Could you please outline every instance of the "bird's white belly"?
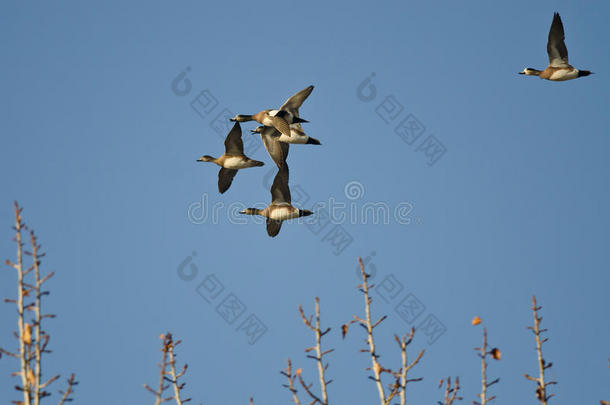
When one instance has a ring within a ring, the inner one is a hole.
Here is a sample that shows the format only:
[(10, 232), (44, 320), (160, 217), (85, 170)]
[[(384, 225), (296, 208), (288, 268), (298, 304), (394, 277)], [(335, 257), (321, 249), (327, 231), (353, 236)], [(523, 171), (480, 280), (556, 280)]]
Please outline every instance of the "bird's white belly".
[(229, 157), (224, 160), (223, 165), (224, 168), (237, 170), (249, 167), (244, 159), (240, 157)]
[(294, 131), (291, 131), (291, 135), (290, 137), (283, 134), (282, 134), (276, 139), (281, 142), (293, 144), (305, 144), (307, 141), (308, 137), (304, 135), (299, 134)]
[(554, 72), (549, 79), (549, 80), (556, 81), (562, 81), (574, 79), (578, 77), (578, 72), (577, 68), (572, 70), (559, 70)]
[(289, 206), (283, 207), (278, 207), (272, 210), (269, 216), (270, 219), (277, 220), (286, 220), (296, 218), (298, 218), (298, 210), (293, 207)]

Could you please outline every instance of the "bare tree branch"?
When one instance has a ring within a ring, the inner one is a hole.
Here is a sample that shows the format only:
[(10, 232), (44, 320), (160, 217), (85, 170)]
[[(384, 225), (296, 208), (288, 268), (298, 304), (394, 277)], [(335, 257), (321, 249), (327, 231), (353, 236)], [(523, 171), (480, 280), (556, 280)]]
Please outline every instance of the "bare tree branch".
[(63, 405), (66, 403), (64, 402), (69, 402), (73, 401), (72, 397), (70, 396), (74, 393), (73, 388), (73, 387), (79, 383), (75, 380), (75, 375), (71, 374), (70, 378), (69, 376), (67, 387), (65, 392), (60, 390), (60, 394), (62, 394), (62, 397), (58, 405)]
[(166, 334), (169, 336), (167, 344), (167, 349), (169, 360), (169, 364), (170, 368), (169, 373), (171, 379), (168, 379), (171, 383), (174, 389), (174, 398), (177, 404), (178, 405), (182, 405), (187, 402), (192, 398), (182, 399), (180, 394), (185, 385), (185, 383), (180, 384), (178, 380), (185, 374), (188, 367), (187, 363), (184, 365), (182, 370), (178, 374), (176, 371), (176, 363), (175, 358), (176, 356), (174, 352), (175, 347), (179, 345), (182, 342), (179, 340), (173, 343), (171, 334)]
[(22, 382), (22, 387), (24, 398), (24, 405), (30, 405), (32, 400), (32, 391), (33, 375), (30, 367), (30, 362), (28, 357), (29, 349), (31, 342), (31, 333), (29, 338), (25, 336), (26, 332), (24, 297), (27, 292), (24, 285), (23, 252), (22, 231), (27, 228), (22, 221), (21, 214), (22, 210), (15, 201), (14, 208), (16, 221), (15, 222), (15, 230), (16, 232), (15, 239), (17, 246), (17, 262), (14, 266), (18, 274), (18, 286), (17, 299), (18, 321), (19, 352), (21, 367), (20, 373)]
[(398, 374), (399, 381), (398, 388), (400, 396), (400, 405), (406, 405), (406, 387), (409, 382), (421, 381), (423, 378), (417, 378), (408, 380), (407, 377), (408, 373), (421, 359), (424, 353), (424, 349), (421, 350), (414, 361), (408, 364), (407, 357), (407, 347), (413, 340), (415, 329), (411, 328), (409, 334), (401, 338), (395, 335), (395, 340), (398, 344), (400, 348), (401, 354), (402, 366)]
[(41, 397), (42, 356), (42, 350), (43, 350), (41, 337), (42, 333), (41, 326), (41, 298), (42, 294), (41, 289), (42, 281), (40, 277), (40, 263), (38, 251), (39, 247), (36, 237), (33, 231), (30, 231), (30, 238), (32, 249), (32, 256), (35, 279), (35, 283), (34, 287), (35, 297), (34, 313), (35, 319), (34, 323), (35, 333), (35, 343), (34, 347), (35, 351), (34, 398), (34, 405), (39, 405)]
[(295, 374), (292, 373), (292, 364), (290, 359), (287, 360), (287, 367), (285, 371), (281, 371), (281, 374), (287, 377), (289, 383), (282, 385), (287, 388), (291, 392), (293, 400), (296, 405), (300, 405), (300, 401), (297, 394), (297, 390), (294, 386), (294, 382), (297, 376), (301, 372), (299, 368)]
[[(365, 329), (367, 337), (366, 340), (368, 347), (360, 351), (367, 352), (371, 355), (371, 367), (366, 370), (373, 370), (373, 376), (369, 376), (376, 384), (381, 405), (389, 405), (391, 401), (395, 396), (400, 395), (402, 405), (406, 402), (405, 388), (408, 382), (420, 381), (422, 378), (407, 379), (407, 373), (411, 368), (417, 364), (423, 355), (423, 349), (419, 354), (415, 360), (409, 365), (407, 364), (406, 347), (411, 342), (414, 332), (413, 328), (410, 334), (402, 339), (395, 337), (401, 349), (402, 368), (397, 371), (383, 367), (379, 361), (379, 355), (377, 354), (373, 331), (377, 327), (387, 318), (383, 316), (376, 321), (372, 321), (371, 310), (372, 299), (369, 292), (375, 285), (368, 285), (368, 279), (370, 275), (366, 273), (361, 257), (358, 258), (363, 283), (356, 287), (363, 293), (365, 306), (365, 317), (364, 319), (355, 315), (353, 319), (342, 326), (342, 334), (345, 338), (351, 324), (357, 323)], [(382, 381), (382, 373), (390, 374), (394, 379), (389, 386), (389, 390), (386, 394)]]
[(319, 397), (315, 395), (311, 389), (312, 384), (306, 384), (302, 377), (300, 373), (297, 373), (297, 378), (298, 378), (301, 385), (309, 396), (312, 398), (312, 402), (310, 404), (320, 403), (321, 404), (322, 402)]
[(333, 349), (322, 351), (321, 342), (323, 337), (332, 329), (328, 328), (323, 331), (321, 328), (320, 315), (319, 298), (315, 297), (315, 322), (314, 324), (311, 317), (307, 318), (301, 305), (298, 307), (300, 315), (305, 325), (315, 333), (316, 342), (314, 347), (306, 349), (306, 353), (315, 350), (316, 354), (315, 356), (310, 355), (306, 356), (313, 359), (316, 361), (319, 375), (321, 395), (321, 405), (328, 405), (327, 385), (333, 381), (326, 381), (325, 372), (329, 365), (328, 363), (324, 364), (323, 360), (323, 356), (333, 351)]
[[(174, 349), (181, 341), (174, 342), (172, 334), (168, 333), (159, 335), (162, 342), (162, 357), (160, 365), (159, 363), (160, 373), (158, 387), (156, 390), (145, 384), (144, 387), (155, 396), (155, 405), (174, 399), (177, 405), (181, 405), (191, 400), (190, 398), (186, 399), (182, 399), (180, 394), (186, 383), (179, 384), (179, 378), (186, 374), (187, 366), (186, 364), (179, 374), (176, 370)], [(170, 383), (174, 390), (174, 395), (168, 397), (164, 397), (164, 392), (170, 387), (166, 382)]]
[(535, 378), (527, 374), (524, 375), (526, 379), (536, 382), (536, 397), (541, 404), (547, 405), (549, 399), (555, 395), (553, 394), (548, 395), (548, 385), (557, 384), (554, 380), (549, 382), (545, 381), (545, 370), (552, 367), (552, 362), (548, 363), (545, 360), (542, 353), (542, 344), (549, 340), (546, 338), (542, 338), (542, 334), (548, 330), (544, 329), (540, 329), (540, 324), (542, 320), (542, 317), (538, 315), (538, 311), (543, 308), (537, 305), (535, 295), (532, 298), (532, 308), (534, 319), (534, 327), (528, 327), (529, 330), (532, 330), (535, 336), (536, 344), (536, 348), (539, 370), (539, 377)]
[[(446, 382), (446, 387), (445, 389), (443, 402), (439, 401), (438, 402), (439, 405), (452, 405), (454, 401), (459, 401), (464, 398), (457, 396), (460, 389), (459, 381), (459, 377), (456, 377), (454, 385), (452, 387), (451, 377), (447, 377)], [(442, 378), (440, 381), (439, 388), (441, 388), (445, 382)]]
[(168, 387), (165, 383), (165, 376), (167, 368), (167, 363), (168, 353), (167, 349), (168, 337), (169, 334), (171, 340), (171, 336), (169, 333), (160, 335), (160, 337), (163, 341), (161, 350), (162, 352), (162, 359), (160, 365), (159, 363), (160, 373), (158, 387), (155, 391), (154, 389), (147, 385), (143, 386), (149, 391), (155, 395), (155, 405), (158, 405), (164, 402), (172, 399), (174, 397), (163, 398), (163, 394)]
[(364, 297), (365, 305), (365, 320), (358, 319), (360, 323), (366, 330), (367, 336), (368, 350), (371, 356), (372, 369), (374, 374), (374, 378), (378, 391), (381, 405), (387, 405), (386, 394), (381, 381), (381, 372), (382, 368), (378, 361), (378, 356), (376, 352), (376, 347), (373, 334), (373, 330), (382, 321), (375, 322), (375, 325), (371, 320), (371, 314), (370, 307), (372, 300), (369, 294), (369, 288), (368, 281), (369, 275), (365, 271), (364, 265), (361, 258), (358, 258), (363, 282), (360, 287)]
[[(35, 233), (26, 226), (21, 215), (23, 210), (15, 201), (14, 205), (15, 221), (15, 241), (17, 245), (17, 258), (15, 263), (7, 259), (6, 263), (17, 271), (17, 299), (5, 299), (5, 302), (16, 304), (18, 317), (18, 329), (15, 335), (19, 342), (18, 352), (10, 352), (0, 348), (0, 353), (19, 359), (20, 363), (20, 370), (12, 375), (21, 376), (21, 385), (15, 386), (16, 390), (23, 393), (23, 401), (15, 401), (25, 405), (39, 405), (42, 399), (51, 395), (45, 389), (60, 377), (57, 375), (44, 382), (42, 381), (43, 367), (42, 361), (44, 354), (50, 352), (47, 348), (51, 336), (43, 330), (42, 320), (46, 318), (55, 318), (54, 314), (44, 314), (42, 310), (42, 297), (50, 293), (42, 289), (44, 283), (53, 276), (53, 272), (43, 276), (41, 272), (41, 260), (44, 255), (41, 251)], [(24, 244), (22, 232), (29, 230), (31, 251), (24, 250)], [(73, 387), (76, 383), (74, 377), (67, 381), (71, 384), (62, 403), (72, 400), (70, 396), (73, 392)], [(31, 257), (32, 265), (26, 266), (23, 255)], [(26, 319), (28, 313), (33, 315), (31, 320)]]
[[(497, 396), (488, 396), (487, 391), (489, 387), (499, 382), (501, 380), (498, 378), (488, 383), (487, 372), (487, 360), (488, 356), (496, 360), (500, 360), (501, 356), (499, 348), (493, 348), (489, 350), (488, 349), (487, 330), (485, 326), (483, 329), (483, 346), (474, 350), (479, 352), (478, 355), (481, 359), (481, 393), (479, 394), (480, 402), (476, 401), (472, 401), (476, 405), (485, 405), (494, 400)], [(480, 323), (480, 318), (477, 324)]]

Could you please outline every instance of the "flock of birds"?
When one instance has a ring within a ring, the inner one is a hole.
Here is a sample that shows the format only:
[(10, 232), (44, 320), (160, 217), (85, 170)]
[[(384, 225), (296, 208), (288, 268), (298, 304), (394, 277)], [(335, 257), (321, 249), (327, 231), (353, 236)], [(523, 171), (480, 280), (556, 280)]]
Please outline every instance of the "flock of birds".
[[(263, 124), (250, 132), (259, 134), (268, 153), (279, 169), (271, 187), (271, 202), (265, 209), (247, 208), (239, 213), (250, 215), (260, 215), (266, 218), (267, 234), (273, 238), (279, 233), (283, 221), (309, 215), (313, 212), (292, 206), (289, 185), (289, 170), (286, 162), (290, 144), (304, 144), (321, 145), (318, 140), (307, 135), (300, 124), (309, 122), (299, 117), (299, 108), (312, 92), (315, 86), (310, 86), (293, 95), (278, 109), (267, 109), (253, 115), (238, 114), (232, 119), (235, 123), (225, 140), (225, 153), (217, 159), (206, 154), (197, 160), (203, 162), (213, 162), (221, 167), (218, 176), (218, 188), (220, 193), (224, 193), (230, 186), (238, 170), (265, 165), (264, 162), (251, 159), (244, 154), (240, 122), (254, 121)], [(563, 25), (559, 14), (555, 12), (548, 37), (547, 48), (549, 64), (543, 71), (527, 67), (520, 74), (535, 76), (552, 81), (564, 81), (590, 75), (590, 71), (577, 69), (569, 64)]]
[(264, 162), (254, 160), (248, 157), (244, 153), (240, 122), (255, 121), (263, 125), (250, 131), (254, 134), (259, 134), (268, 153), (279, 169), (271, 187), (271, 202), (265, 209), (247, 208), (239, 213), (250, 215), (260, 215), (266, 218), (267, 234), (274, 238), (280, 231), (283, 221), (304, 216), (312, 215), (312, 211), (299, 209), (291, 205), (291, 198), (289, 186), (289, 169), (286, 161), (290, 144), (308, 144), (317, 145), (321, 144), (317, 139), (310, 137), (303, 131), (301, 123), (309, 122), (299, 117), (299, 109), (303, 103), (313, 91), (314, 86), (310, 86), (293, 95), (278, 109), (267, 109), (253, 115), (238, 114), (232, 119), (235, 123), (225, 140), (225, 153), (217, 158), (207, 155), (202, 156), (198, 161), (205, 162), (213, 162), (221, 167), (218, 176), (218, 188), (220, 193), (224, 193), (230, 186), (238, 170), (252, 167), (263, 166)]

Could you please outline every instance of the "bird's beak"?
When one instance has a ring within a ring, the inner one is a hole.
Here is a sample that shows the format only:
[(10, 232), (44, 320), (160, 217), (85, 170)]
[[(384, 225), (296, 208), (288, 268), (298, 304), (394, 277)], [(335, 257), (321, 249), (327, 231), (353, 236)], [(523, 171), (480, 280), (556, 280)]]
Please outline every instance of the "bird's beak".
[(522, 72), (517, 73), (520, 74), (525, 74), (525, 73), (521, 71)]
[(245, 210), (243, 211), (238, 212), (241, 214), (245, 214), (246, 213)]
[(228, 119), (232, 122), (236, 122), (236, 119), (232, 118)]

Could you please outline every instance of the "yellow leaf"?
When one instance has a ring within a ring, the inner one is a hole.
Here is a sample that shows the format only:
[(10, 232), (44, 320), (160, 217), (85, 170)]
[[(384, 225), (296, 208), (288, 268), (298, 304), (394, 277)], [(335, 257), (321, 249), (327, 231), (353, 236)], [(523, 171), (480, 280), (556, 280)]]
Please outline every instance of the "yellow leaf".
[(299, 376), (302, 372), (302, 368), (300, 368), (296, 370), (296, 376)]
[(23, 337), (23, 342), (27, 345), (31, 345), (32, 341), (32, 337), (31, 332), (32, 332), (32, 328), (30, 324), (26, 323), (24, 328)]
[(32, 386), (34, 386), (35, 380), (34, 374), (32, 370), (33, 369), (28, 369), (27, 374), (27, 379), (28, 383)]
[(479, 316), (475, 316), (472, 321), (472, 325), (474, 326), (479, 325), (482, 321), (480, 317)]

